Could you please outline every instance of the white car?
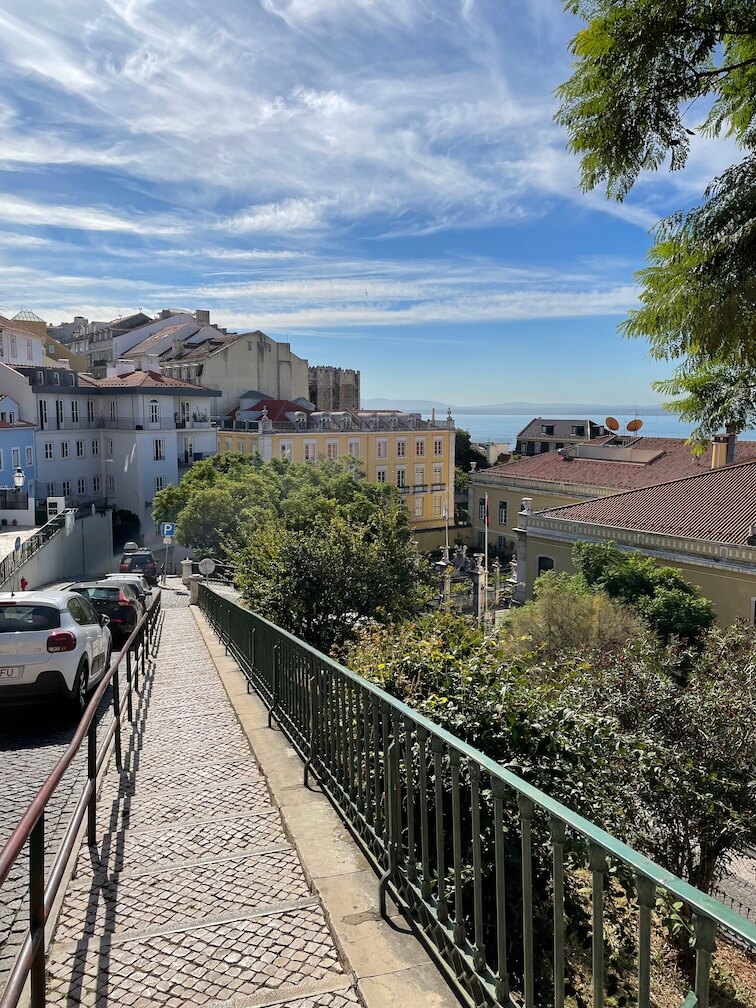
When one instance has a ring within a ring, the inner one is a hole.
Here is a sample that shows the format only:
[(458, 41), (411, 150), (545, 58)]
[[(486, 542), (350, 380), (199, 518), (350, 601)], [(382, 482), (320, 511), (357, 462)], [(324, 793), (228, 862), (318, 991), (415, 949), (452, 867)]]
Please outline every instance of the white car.
[(112, 651), (111, 636), (106, 616), (101, 617), (83, 596), (71, 592), (42, 590), (17, 593), (0, 593), (0, 705), (40, 701), (63, 697), (74, 712), (81, 713), (86, 705), (88, 693), (107, 671)]
[(108, 573), (103, 580), (112, 580), (119, 583), (133, 585), (141, 598), (146, 599), (146, 605), (149, 606), (152, 589), (144, 576), (139, 574), (117, 573)]

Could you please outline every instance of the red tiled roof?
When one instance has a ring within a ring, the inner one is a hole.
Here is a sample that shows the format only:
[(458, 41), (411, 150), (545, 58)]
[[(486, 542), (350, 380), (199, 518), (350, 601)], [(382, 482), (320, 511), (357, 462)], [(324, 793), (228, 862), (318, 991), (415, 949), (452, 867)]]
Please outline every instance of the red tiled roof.
[(745, 545), (752, 525), (756, 525), (756, 459), (707, 471), (686, 478), (582, 502), (578, 504), (539, 512), (545, 516), (615, 528), (692, 538), (733, 545)]
[[(301, 405), (288, 400), (282, 400), (264, 399), (253, 403), (255, 404), (242, 412), (261, 412), (264, 406), (267, 411), (267, 415), (268, 419), (274, 422), (288, 421), (287, 413), (300, 412), (311, 413), (313, 409), (307, 409)], [(226, 413), (227, 416), (235, 418), (241, 410), (238, 406)]]
[[(516, 478), (520, 480), (534, 479), (622, 490), (659, 484), (705, 472), (711, 467), (711, 448), (702, 456), (694, 457), (688, 444), (682, 439), (641, 437), (634, 442), (633, 447), (643, 451), (662, 453), (652, 461), (646, 464), (579, 458), (568, 460), (555, 451), (496, 466), (483, 471), (486, 477)], [(756, 441), (739, 441), (736, 445), (735, 463), (756, 459)], [(589, 443), (595, 445), (602, 442), (598, 440)]]
[(106, 388), (157, 388), (170, 387), (183, 388), (206, 391), (210, 394), (215, 394), (210, 390), (206, 389), (202, 386), (186, 381), (173, 378), (158, 372), (150, 371), (135, 371), (121, 376), (101, 379), (89, 379), (89, 383), (97, 387)]

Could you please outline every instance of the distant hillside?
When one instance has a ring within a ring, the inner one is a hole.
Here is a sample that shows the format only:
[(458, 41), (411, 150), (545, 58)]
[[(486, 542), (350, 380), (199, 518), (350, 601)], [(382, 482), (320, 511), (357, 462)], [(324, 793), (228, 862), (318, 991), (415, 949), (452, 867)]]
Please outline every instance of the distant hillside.
[[(476, 405), (451, 405), (452, 413), (456, 415), (475, 414), (517, 414), (546, 417), (559, 414), (566, 414), (579, 418), (588, 417), (599, 420), (608, 415), (631, 415), (637, 412), (643, 416), (666, 414), (660, 405), (593, 404), (579, 403), (537, 403), (517, 401), (496, 404)], [(427, 400), (396, 400), (375, 398), (362, 400), (362, 409), (391, 409), (427, 413), (434, 409), (445, 412), (450, 404)]]

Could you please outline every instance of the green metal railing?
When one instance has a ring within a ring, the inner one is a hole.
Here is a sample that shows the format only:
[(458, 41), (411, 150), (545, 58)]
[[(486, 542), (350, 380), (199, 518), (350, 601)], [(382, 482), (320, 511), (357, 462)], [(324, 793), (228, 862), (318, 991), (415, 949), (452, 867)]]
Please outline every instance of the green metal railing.
[[(682, 904), (681, 919), (688, 922), (695, 961), (691, 961), (691, 990), (681, 1008), (709, 1008), (715, 938), (720, 930), (756, 949), (756, 925), (668, 872), (366, 680), (203, 583), (199, 587), (199, 606), (269, 710), (269, 721), (282, 729), (304, 760), (304, 783), (315, 777), (378, 869), (382, 910), (388, 889), (408, 910), (435, 959), (466, 1005), (564, 1006), (568, 969), (582, 953), (584, 971), (592, 980), (592, 1008), (601, 1008), (618, 983), (614, 965), (609, 989), (607, 914), (620, 884), (626, 920), (636, 921), (632, 968), (622, 980), (632, 987), (627, 1003), (647, 1008), (652, 1004), (652, 973), (664, 965), (651, 959), (657, 897)], [(586, 907), (578, 906), (570, 882), (582, 857)]]

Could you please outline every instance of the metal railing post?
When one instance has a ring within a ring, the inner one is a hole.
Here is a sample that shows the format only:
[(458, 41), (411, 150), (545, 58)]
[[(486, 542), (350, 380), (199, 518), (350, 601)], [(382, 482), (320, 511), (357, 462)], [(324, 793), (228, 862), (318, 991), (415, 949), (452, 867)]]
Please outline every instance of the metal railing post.
[(272, 728), (272, 723), (275, 712), (276, 713), (279, 701), (279, 694), (280, 686), (279, 682), (280, 670), (280, 645), (276, 643), (273, 647), (273, 686), (271, 707), (268, 712), (268, 727)]
[(317, 695), (317, 682), (312, 661), (311, 659), (310, 664), (311, 671), (308, 680), (308, 716), (309, 720), (308, 745), (308, 751), (307, 758), (304, 763), (303, 780), (305, 788), (309, 788), (309, 773), (315, 757), (316, 739)]
[(127, 714), (129, 722), (133, 722), (132, 680), (131, 657), (131, 650), (129, 649), (126, 654), (126, 678), (127, 700)]
[(44, 1008), (46, 991), (45, 960), (44, 865), (44, 810), (33, 828), (29, 842), (29, 908), (30, 930), (32, 940), (40, 938), (30, 968), (31, 984), (31, 1008)]
[(87, 842), (91, 847), (96, 844), (97, 783), (97, 728), (94, 720), (87, 731), (87, 771), (88, 781), (92, 788), (88, 806)]
[(113, 704), (113, 712), (115, 727), (115, 760), (117, 771), (122, 772), (122, 753), (121, 730), (120, 707), (119, 670), (117, 667), (112, 678)]

